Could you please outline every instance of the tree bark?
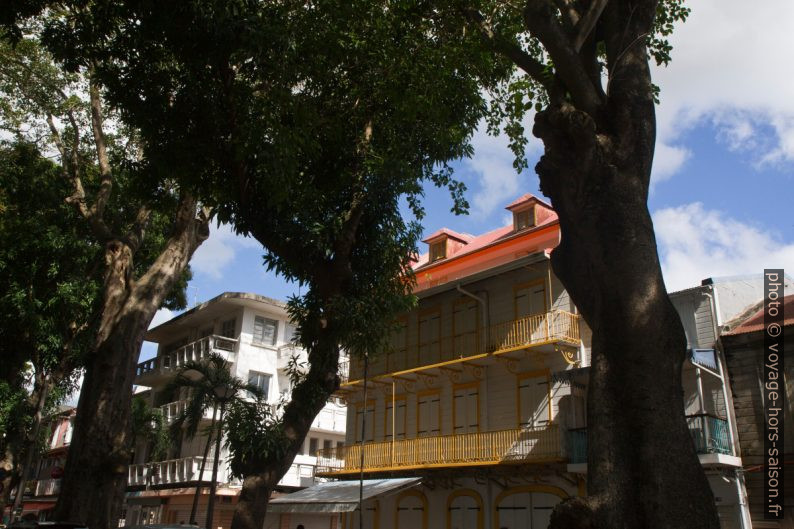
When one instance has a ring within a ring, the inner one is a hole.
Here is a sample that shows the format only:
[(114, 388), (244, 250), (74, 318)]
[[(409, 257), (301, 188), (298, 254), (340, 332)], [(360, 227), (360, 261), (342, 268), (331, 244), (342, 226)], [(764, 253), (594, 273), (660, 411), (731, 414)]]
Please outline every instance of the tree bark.
[(97, 336), (86, 366), (86, 372), (78, 405), (71, 450), (67, 461), (61, 489), (54, 516), (59, 520), (80, 522), (97, 529), (117, 526), (126, 484), (129, 455), (128, 431), (131, 408), (132, 389), (138, 357), (144, 336), (156, 312), (184, 270), (196, 249), (208, 236), (208, 221), (206, 217), (196, 218), (196, 199), (184, 195), (177, 212), (174, 230), (164, 249), (145, 274), (137, 282), (133, 275), (134, 248), (120, 240), (111, 240), (106, 245), (106, 275), (104, 285), (104, 304)]
[(647, 198), (655, 135), (654, 105), (648, 92), (646, 100), (623, 101), (621, 111), (606, 112), (598, 119), (565, 103), (554, 105), (537, 115), (533, 133), (545, 142), (545, 153), (536, 167), (544, 193), (550, 197), (560, 219), (561, 242), (552, 255), (552, 267), (592, 330), (592, 363), (588, 392), (588, 498), (559, 506), (551, 527), (715, 529), (719, 527), (712, 492), (701, 467), (685, 420), (681, 375), (687, 345), (682, 326), (664, 286)]

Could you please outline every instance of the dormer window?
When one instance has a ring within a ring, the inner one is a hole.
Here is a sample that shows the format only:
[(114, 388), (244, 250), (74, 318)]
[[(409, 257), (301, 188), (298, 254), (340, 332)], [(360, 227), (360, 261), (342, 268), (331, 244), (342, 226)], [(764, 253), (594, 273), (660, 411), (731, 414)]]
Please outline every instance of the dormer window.
[(535, 226), (536, 223), (535, 218), (535, 210), (534, 206), (518, 211), (514, 211), (514, 227), (515, 231), (520, 231)]
[(442, 259), (446, 258), (446, 250), (447, 242), (446, 238), (440, 241), (432, 243), (429, 248), (430, 254), (430, 262), (433, 262)]

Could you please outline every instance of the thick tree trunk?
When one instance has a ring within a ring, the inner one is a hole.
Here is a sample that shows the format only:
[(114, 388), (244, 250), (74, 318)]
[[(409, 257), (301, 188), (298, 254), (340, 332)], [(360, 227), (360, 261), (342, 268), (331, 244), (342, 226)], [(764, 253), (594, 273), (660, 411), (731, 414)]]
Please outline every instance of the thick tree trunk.
[(294, 388), (292, 398), (285, 410), (282, 422), (285, 440), (288, 444), (286, 452), (283, 456), (273, 456), (268, 459), (258, 473), (245, 477), (241, 493), (232, 520), (231, 529), (263, 529), (270, 494), (289, 469), (315, 418), (322, 409), (331, 395), (339, 386), (338, 368), (339, 350), (329, 325), (322, 332), (323, 337), (309, 353), (309, 361), (310, 369), (305, 379)]
[(133, 277), (133, 248), (119, 240), (107, 242), (105, 255), (107, 270), (104, 284), (105, 296), (100, 325), (91, 355), (88, 360), (76, 417), (72, 443), (55, 512), (56, 519), (84, 523), (93, 529), (103, 529), (117, 526), (126, 484), (129, 455), (128, 435), (133, 383), (137, 361), (144, 336), (156, 312), (186, 267), (195, 250), (208, 236), (208, 218), (196, 219), (196, 200), (186, 195), (181, 200), (176, 217), (174, 232), (162, 252), (144, 275), (137, 282)]
[(544, 141), (546, 152), (536, 167), (544, 192), (550, 197), (560, 218), (561, 242), (552, 255), (552, 266), (593, 331), (592, 358), (588, 399), (588, 498), (565, 504), (556, 510), (552, 527), (695, 529), (718, 528), (714, 499), (698, 459), (685, 421), (681, 373), (687, 345), (680, 320), (665, 291), (647, 199), (654, 143), (654, 112), (652, 100), (629, 106), (627, 111), (613, 113), (599, 121), (565, 103), (550, 108), (537, 115), (534, 133)]

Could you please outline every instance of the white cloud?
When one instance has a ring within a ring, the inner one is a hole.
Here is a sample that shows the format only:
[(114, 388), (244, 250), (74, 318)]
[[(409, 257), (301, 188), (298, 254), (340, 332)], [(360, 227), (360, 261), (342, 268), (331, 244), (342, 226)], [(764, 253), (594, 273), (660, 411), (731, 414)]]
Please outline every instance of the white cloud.
[(652, 182), (657, 183), (668, 179), (674, 174), (679, 171), (692, 154), (688, 148), (672, 146), (662, 143), (657, 143), (654, 158), (652, 172)]
[(258, 242), (251, 238), (243, 237), (234, 233), (229, 225), (223, 224), (218, 227), (211, 228), (210, 236), (196, 251), (190, 263), (192, 269), (199, 274), (204, 274), (214, 279), (220, 279), (226, 267), (233, 261), (238, 250), (244, 248), (255, 248), (259, 246)]
[(794, 100), (791, 96), (791, 87), (794, 83), (794, 69), (788, 67), (794, 60), (794, 46), (790, 46), (789, 20), (794, 19), (794, 3), (789, 0), (766, 0), (752, 4), (751, 10), (743, 0), (721, 0), (717, 2), (696, 2), (691, 4), (692, 12), (687, 22), (678, 26), (670, 39), (674, 49), (669, 67), (653, 68), (654, 81), (661, 87), (661, 103), (657, 110), (658, 128), (657, 153), (662, 155), (667, 148), (680, 147), (680, 135), (700, 123), (711, 123), (719, 129), (718, 136), (730, 149), (746, 151), (754, 165), (783, 164), (794, 160)]
[(700, 202), (658, 210), (653, 215), (655, 229), (666, 286), (670, 292), (698, 285), (703, 278), (758, 273), (765, 268), (779, 268), (794, 269), (794, 243), (785, 243), (779, 235), (740, 221), (717, 210), (708, 210)]
[[(484, 122), (480, 124), (472, 141), (475, 153), (472, 159), (463, 162), (475, 174), (479, 188), (471, 197), (471, 214), (476, 219), (483, 219), (515, 198), (527, 191), (526, 179), (527, 175), (519, 175), (513, 166), (514, 156), (509, 147), (509, 140), (503, 133), (495, 137), (487, 134)], [(528, 159), (542, 150), (542, 142), (530, 134), (534, 120), (534, 112), (525, 116), (524, 125), (527, 139), (526, 152)], [(534, 175), (534, 170), (530, 164), (529, 171)]]

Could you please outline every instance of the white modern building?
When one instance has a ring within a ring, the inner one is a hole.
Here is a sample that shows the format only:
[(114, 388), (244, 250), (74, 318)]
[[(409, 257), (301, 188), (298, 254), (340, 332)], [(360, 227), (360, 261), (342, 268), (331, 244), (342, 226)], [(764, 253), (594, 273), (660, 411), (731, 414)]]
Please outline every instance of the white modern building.
[[(135, 381), (139, 393), (152, 407), (159, 408), (168, 423), (177, 418), (187, 403), (187, 395), (182, 390), (172, 389), (169, 385), (185, 362), (199, 360), (214, 352), (226, 357), (233, 375), (241, 379), (258, 385), (273, 405), (290, 396), (290, 383), (287, 368), (292, 356), (304, 361), (307, 353), (292, 343), (295, 328), (290, 322), (284, 303), (257, 294), (227, 292), (195, 307), (149, 331), (145, 340), (158, 343), (157, 356), (139, 364)], [(152, 461), (145, 446), (139, 447), (129, 471), (125, 518), (126, 526), (141, 523), (179, 523), (189, 521), (195, 486), (209, 487), (215, 455), (211, 449), (203, 474), (199, 472), (207, 437), (200, 432), (194, 439), (184, 437), (180, 444), (171, 447), (165, 459)], [(345, 436), (346, 410), (341, 400), (331, 400), (316, 418), (303, 448), (280, 483), (285, 492), (313, 485), (317, 451), (343, 445)], [(240, 486), (230, 475), (226, 450), (221, 448), (213, 528), (228, 528)], [(205, 487), (200, 500), (197, 521), (203, 525), (209, 491)], [(206, 423), (210, 424), (212, 409), (205, 416)]]

